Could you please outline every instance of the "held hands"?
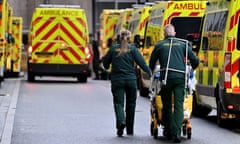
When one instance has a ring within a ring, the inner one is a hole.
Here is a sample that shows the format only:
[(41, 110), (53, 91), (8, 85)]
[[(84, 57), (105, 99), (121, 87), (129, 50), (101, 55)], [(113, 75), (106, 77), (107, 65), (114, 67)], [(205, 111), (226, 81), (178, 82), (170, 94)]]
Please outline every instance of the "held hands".
[(150, 70), (148, 74), (149, 78), (153, 77), (152, 76), (152, 71)]

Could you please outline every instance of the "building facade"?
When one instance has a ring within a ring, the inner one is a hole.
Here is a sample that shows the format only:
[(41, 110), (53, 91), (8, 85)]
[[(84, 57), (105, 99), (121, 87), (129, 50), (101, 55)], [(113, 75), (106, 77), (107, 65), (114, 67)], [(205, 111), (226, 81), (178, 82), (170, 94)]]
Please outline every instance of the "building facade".
[(88, 20), (89, 30), (90, 33), (95, 33), (99, 28), (100, 27), (99, 22), (99, 18), (102, 10), (105, 9), (116, 9), (114, 8), (122, 9), (131, 7), (133, 3), (134, 4), (141, 3), (155, 1), (153, 0), (8, 0), (10, 5), (13, 9), (13, 15), (16, 16), (21, 16), (23, 19), (23, 29), (24, 33), (27, 33), (28, 31), (31, 20), (32, 14), (35, 7), (36, 7), (40, 4), (54, 4), (75, 5), (80, 5), (86, 11)]

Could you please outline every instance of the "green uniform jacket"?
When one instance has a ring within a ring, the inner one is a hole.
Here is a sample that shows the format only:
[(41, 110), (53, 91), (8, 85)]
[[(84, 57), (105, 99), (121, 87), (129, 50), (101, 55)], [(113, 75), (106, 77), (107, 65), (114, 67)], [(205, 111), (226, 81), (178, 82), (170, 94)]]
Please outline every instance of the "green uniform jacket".
[(111, 47), (106, 55), (103, 59), (103, 65), (107, 70), (112, 63), (111, 80), (112, 81), (123, 79), (129, 79), (131, 80), (136, 79), (135, 68), (134, 64), (136, 63), (137, 64), (146, 72), (150, 75), (151, 75), (150, 69), (149, 68), (146, 64), (144, 60), (144, 59), (139, 51), (136, 47), (132, 45), (128, 45), (128, 49), (129, 49), (127, 53), (121, 56), (118, 56), (118, 54), (120, 50), (121, 45), (119, 44), (117, 44)]
[[(159, 60), (160, 68), (161, 69), (166, 69), (168, 58), (169, 51), (170, 47), (170, 38), (175, 38), (173, 37), (166, 37), (165, 39), (161, 41), (156, 44), (154, 49), (151, 55), (149, 63), (150, 69), (153, 71), (155, 67), (156, 61)], [(178, 70), (186, 72), (185, 71), (186, 69), (185, 68), (186, 62), (185, 64), (186, 54), (186, 44), (184, 41), (176, 40), (178, 39), (173, 39), (171, 53), (170, 57), (169, 68)], [(191, 45), (189, 43), (188, 48), (188, 60), (189, 60), (192, 67), (194, 70), (199, 64), (199, 60), (197, 56), (193, 53)], [(168, 73), (168, 79), (177, 78), (185, 78), (185, 74), (183, 73), (173, 71), (169, 70)], [(164, 77), (165, 72), (163, 73), (161, 73), (161, 79), (165, 78)]]

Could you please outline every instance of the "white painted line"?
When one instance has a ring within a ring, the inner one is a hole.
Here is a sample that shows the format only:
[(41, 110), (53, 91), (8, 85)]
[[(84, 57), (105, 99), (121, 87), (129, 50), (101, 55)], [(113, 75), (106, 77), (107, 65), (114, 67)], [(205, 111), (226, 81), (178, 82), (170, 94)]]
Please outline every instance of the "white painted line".
[(11, 144), (11, 140), (13, 127), (15, 114), (17, 102), (19, 93), (20, 85), (20, 81), (19, 79), (16, 83), (13, 93), (10, 105), (8, 111), (6, 119), (4, 128), (3, 130), (2, 139), (0, 143), (1, 144)]

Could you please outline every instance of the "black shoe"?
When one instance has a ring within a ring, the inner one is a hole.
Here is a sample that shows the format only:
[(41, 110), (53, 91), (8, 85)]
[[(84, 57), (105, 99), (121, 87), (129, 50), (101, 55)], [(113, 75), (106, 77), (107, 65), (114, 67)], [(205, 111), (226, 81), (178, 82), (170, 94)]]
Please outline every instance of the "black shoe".
[(127, 135), (133, 136), (135, 134), (131, 131), (130, 133), (128, 130)]
[(169, 130), (165, 129), (163, 131), (163, 136), (166, 137), (167, 140), (172, 140), (172, 136)]
[(117, 131), (117, 135), (120, 137), (122, 137), (124, 128), (125, 128), (125, 124), (121, 124), (118, 129)]
[(173, 142), (176, 143), (181, 143), (181, 137), (179, 136), (174, 136)]

